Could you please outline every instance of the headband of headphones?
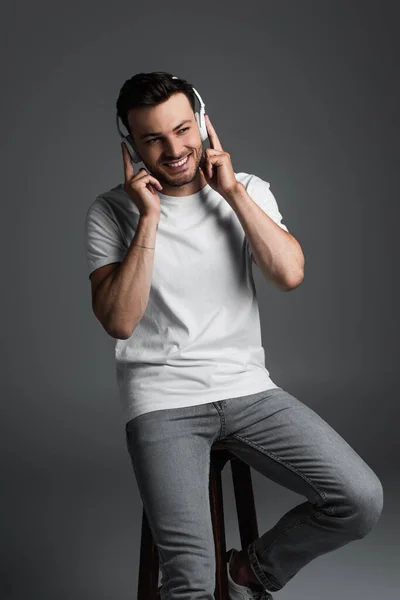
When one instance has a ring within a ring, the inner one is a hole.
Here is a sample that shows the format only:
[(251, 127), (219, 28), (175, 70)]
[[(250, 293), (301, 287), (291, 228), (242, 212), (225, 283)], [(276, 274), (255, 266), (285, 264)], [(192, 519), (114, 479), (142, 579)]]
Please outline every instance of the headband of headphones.
[[(205, 142), (208, 138), (207, 129), (205, 121), (205, 105), (196, 89), (193, 86), (193, 90), (195, 94), (195, 105), (196, 103), (196, 96), (198, 100), (199, 108), (195, 107), (195, 118), (198, 125), (202, 142)], [(122, 140), (126, 145), (130, 154), (133, 163), (137, 163), (141, 162), (140, 156), (135, 149), (133, 140), (130, 134), (124, 136), (119, 126), (119, 116), (117, 112), (116, 118), (116, 122), (118, 131)], [(172, 79), (177, 79), (179, 78), (173, 75)]]

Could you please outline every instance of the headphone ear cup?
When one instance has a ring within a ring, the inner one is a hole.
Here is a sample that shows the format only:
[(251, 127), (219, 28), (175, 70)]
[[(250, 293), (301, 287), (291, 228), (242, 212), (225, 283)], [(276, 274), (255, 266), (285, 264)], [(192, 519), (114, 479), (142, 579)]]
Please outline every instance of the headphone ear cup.
[(199, 128), (201, 139), (202, 141), (206, 141), (208, 137), (207, 130), (204, 117), (204, 114), (197, 112), (195, 114), (195, 118)]
[(128, 148), (132, 161), (132, 162), (136, 164), (141, 162), (141, 158), (137, 151), (135, 149), (133, 140), (131, 135), (124, 136), (124, 140)]

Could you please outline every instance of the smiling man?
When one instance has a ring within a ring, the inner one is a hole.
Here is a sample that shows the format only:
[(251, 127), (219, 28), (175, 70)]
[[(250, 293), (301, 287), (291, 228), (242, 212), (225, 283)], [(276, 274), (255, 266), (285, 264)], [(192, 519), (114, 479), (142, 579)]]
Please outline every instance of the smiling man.
[[(146, 167), (161, 183), (165, 194), (182, 197), (199, 192), (207, 183), (203, 174), (199, 167), (202, 160), (203, 147), (198, 128), (191, 105), (186, 95), (182, 93), (171, 95), (169, 100), (158, 105), (130, 110), (127, 116), (129, 129), (132, 133), (136, 147), (139, 152)], [(185, 162), (176, 166), (170, 164), (185, 161)]]
[[(272, 599), (271, 592), (282, 589), (298, 571), (315, 558), (368, 534), (379, 518), (383, 503), (383, 488), (376, 474), (333, 428), (304, 403), (274, 383), (266, 366), (252, 269), (255, 262), (267, 281), (282, 291), (294, 290), (304, 279), (304, 256), (299, 243), (288, 231), (268, 182), (256, 175), (234, 171), (231, 158), (209, 117), (205, 120), (210, 147), (205, 148), (196, 119), (196, 96), (190, 83), (164, 72), (140, 73), (125, 82), (117, 102), (117, 113), (131, 136), (123, 144), (124, 182), (99, 195), (88, 208), (85, 225), (87, 260), (92, 289), (92, 309), (107, 333), (116, 339), (115, 352), (119, 393), (124, 413), (126, 443), (158, 551), (165, 599), (213, 600), (215, 587), (215, 552), (209, 501), (210, 452), (214, 442), (219, 442), (264, 476), (305, 497), (305, 501), (291, 509), (269, 530), (240, 551), (232, 548), (227, 566), (230, 600)], [(136, 155), (146, 168), (136, 169)]]

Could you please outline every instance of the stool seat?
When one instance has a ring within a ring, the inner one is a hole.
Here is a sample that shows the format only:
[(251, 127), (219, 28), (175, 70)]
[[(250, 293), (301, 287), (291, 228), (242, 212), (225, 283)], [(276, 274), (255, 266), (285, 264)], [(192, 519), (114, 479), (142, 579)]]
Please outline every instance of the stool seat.
[[(227, 563), (229, 556), (226, 550), (226, 545), (221, 473), (226, 463), (230, 462), (241, 545), (243, 551), (251, 542), (259, 537), (250, 467), (235, 455), (221, 442), (214, 442), (211, 448), (209, 489), (210, 505), (214, 538), (216, 565), (215, 580), (216, 578), (215, 600), (228, 600), (229, 594), (227, 572)], [(159, 600), (161, 586), (158, 587), (159, 571), (159, 560), (158, 551), (153, 539), (144, 506), (142, 512), (142, 522), (137, 600)]]

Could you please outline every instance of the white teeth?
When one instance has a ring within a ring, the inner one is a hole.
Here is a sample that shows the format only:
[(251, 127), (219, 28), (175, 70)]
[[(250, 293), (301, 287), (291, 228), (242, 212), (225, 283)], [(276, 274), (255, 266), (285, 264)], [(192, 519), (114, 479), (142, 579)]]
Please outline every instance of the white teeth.
[(175, 167), (183, 165), (187, 160), (189, 156), (186, 157), (180, 161), (175, 163), (166, 163), (170, 166)]

